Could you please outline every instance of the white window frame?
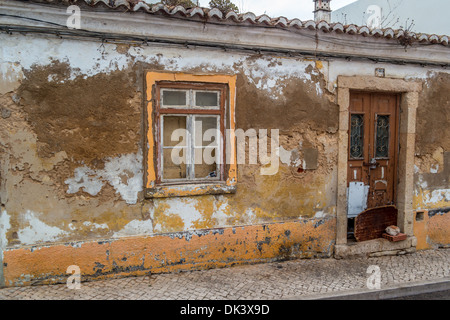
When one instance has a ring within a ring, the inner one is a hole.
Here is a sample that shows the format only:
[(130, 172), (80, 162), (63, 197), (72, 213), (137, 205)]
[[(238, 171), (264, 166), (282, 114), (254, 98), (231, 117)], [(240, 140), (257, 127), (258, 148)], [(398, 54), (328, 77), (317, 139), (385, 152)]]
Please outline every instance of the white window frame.
[[(201, 184), (210, 183), (215, 184), (225, 182), (224, 171), (224, 153), (225, 139), (223, 132), (226, 125), (226, 114), (225, 110), (226, 102), (221, 96), (225, 94), (224, 89), (207, 88), (203, 89), (196, 84), (191, 88), (174, 88), (165, 85), (157, 86), (159, 101), (156, 102), (159, 107), (158, 121), (159, 125), (158, 158), (158, 169), (159, 185)], [(169, 116), (186, 117), (186, 127), (187, 133), (186, 142), (186, 146), (164, 146), (164, 118)], [(186, 178), (180, 179), (166, 179), (164, 176), (164, 150), (168, 149), (185, 149), (186, 169)], [(207, 177), (195, 178), (195, 151), (199, 149), (205, 150), (209, 148), (216, 148), (216, 177)], [(203, 146), (195, 146), (195, 133), (196, 119), (202, 117), (217, 118), (216, 127), (218, 132), (215, 136), (214, 142), (217, 146), (210, 146), (211, 142), (206, 141), (207, 145)], [(163, 91), (186, 91), (186, 106), (168, 105), (164, 105), (163, 96)], [(203, 92), (217, 92), (217, 106), (196, 106), (196, 94)], [(211, 85), (206, 82), (205, 85)]]

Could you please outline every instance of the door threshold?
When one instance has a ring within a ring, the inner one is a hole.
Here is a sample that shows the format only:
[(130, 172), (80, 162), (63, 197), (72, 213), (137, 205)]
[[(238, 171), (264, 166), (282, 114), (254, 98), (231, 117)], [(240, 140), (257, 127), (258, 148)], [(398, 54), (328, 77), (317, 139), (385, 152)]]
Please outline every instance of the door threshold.
[(349, 242), (345, 244), (336, 245), (334, 255), (336, 259), (358, 257), (370, 257), (390, 255), (399, 255), (407, 253), (412, 253), (416, 251), (417, 240), (415, 236), (409, 236), (406, 240), (398, 242), (391, 242), (388, 240), (383, 238), (361, 242)]

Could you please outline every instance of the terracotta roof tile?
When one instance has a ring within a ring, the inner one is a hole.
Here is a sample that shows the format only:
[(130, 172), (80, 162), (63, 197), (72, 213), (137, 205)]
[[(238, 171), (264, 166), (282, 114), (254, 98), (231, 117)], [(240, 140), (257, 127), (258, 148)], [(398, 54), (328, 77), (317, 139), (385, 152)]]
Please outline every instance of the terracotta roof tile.
[(187, 9), (181, 6), (170, 7), (162, 4), (149, 4), (141, 0), (31, 0), (31, 2), (49, 3), (74, 4), (83, 2), (90, 6), (94, 7), (102, 5), (114, 9), (125, 8), (130, 12), (145, 12), (151, 14), (161, 14), (170, 16), (181, 15), (187, 19), (198, 17), (218, 20), (225, 23), (248, 23), (256, 27), (261, 26), (270, 26), (284, 28), (294, 28), (301, 29), (320, 30), (324, 32), (334, 32), (340, 34), (344, 33), (354, 35), (361, 35), (367, 37), (381, 37), (389, 39), (401, 39), (405, 37), (414, 39), (421, 43), (449, 45), (449, 37), (445, 35), (440, 36), (432, 34), (417, 34), (400, 30), (394, 30), (390, 28), (370, 30), (367, 26), (345, 25), (338, 23), (328, 23), (324, 20), (317, 23), (311, 20), (303, 21), (296, 19), (289, 20), (284, 17), (280, 17), (273, 19), (266, 15), (257, 16), (251, 12), (239, 14), (235, 12), (231, 11), (226, 14), (217, 9), (211, 9), (196, 7)]

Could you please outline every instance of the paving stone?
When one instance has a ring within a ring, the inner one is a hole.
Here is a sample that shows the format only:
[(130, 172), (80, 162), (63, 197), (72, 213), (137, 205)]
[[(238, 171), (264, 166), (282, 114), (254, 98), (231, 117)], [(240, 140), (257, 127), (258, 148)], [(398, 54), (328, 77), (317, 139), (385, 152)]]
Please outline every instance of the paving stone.
[(366, 269), (372, 265), (379, 265), (381, 272), (381, 284), (386, 287), (393, 285), (423, 280), (436, 280), (449, 276), (450, 256), (450, 249), (421, 251), (402, 256), (379, 257), (366, 259), (362, 258), (348, 260), (322, 259), (300, 260), (199, 271), (165, 274), (88, 282), (83, 282), (79, 290), (69, 290), (65, 284), (10, 288), (0, 289), (0, 300), (133, 300), (137, 299), (158, 300), (198, 300), (202, 299), (215, 300), (241, 299), (246, 300), (282, 299), (288, 297), (366, 288), (366, 282), (369, 276)]

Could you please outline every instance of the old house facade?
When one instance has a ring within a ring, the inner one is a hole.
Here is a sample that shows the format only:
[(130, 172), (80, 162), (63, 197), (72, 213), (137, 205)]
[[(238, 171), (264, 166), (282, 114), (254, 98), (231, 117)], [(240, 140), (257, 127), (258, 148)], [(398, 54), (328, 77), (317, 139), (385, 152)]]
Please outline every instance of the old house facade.
[[(34, 1), (0, 0), (0, 165), (0, 242), (1, 254), (0, 285), (5, 286), (66, 282), (68, 266), (79, 266), (83, 280), (219, 267), (295, 258), (321, 258), (402, 253), (448, 246), (450, 242), (450, 162), (450, 51), (447, 36), (408, 33), (390, 29), (381, 30), (336, 23), (291, 20), (197, 8), (168, 7), (124, 0)], [(393, 219), (407, 238), (395, 243), (371, 234), (375, 227)], [(376, 215), (359, 216), (364, 210), (382, 208)]]

